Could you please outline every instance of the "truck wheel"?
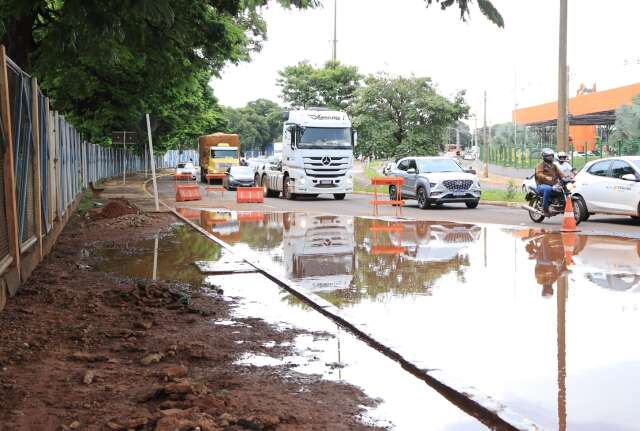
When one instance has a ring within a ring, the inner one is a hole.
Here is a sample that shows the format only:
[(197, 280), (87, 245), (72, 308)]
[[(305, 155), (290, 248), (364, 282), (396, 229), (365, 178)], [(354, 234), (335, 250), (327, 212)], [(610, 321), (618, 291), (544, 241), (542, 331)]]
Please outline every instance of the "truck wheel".
[(335, 200), (344, 200), (346, 195), (345, 193), (338, 193), (333, 195)]
[(295, 194), (290, 192), (290, 186), (289, 188), (290, 183), (290, 179), (287, 175), (284, 180), (283, 185), (283, 198), (287, 199), (288, 200), (293, 200), (297, 199)]
[(277, 197), (279, 196), (279, 192), (268, 188), (267, 176), (263, 175), (261, 179), (260, 183), (263, 189), (264, 196), (269, 197)]

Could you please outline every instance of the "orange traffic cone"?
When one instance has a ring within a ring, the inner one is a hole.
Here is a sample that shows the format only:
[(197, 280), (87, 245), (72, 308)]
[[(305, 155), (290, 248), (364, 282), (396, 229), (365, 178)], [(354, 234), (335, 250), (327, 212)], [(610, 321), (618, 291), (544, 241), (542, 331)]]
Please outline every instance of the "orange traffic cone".
[(573, 252), (575, 248), (577, 237), (576, 233), (570, 232), (572, 233), (561, 233), (566, 265), (569, 266), (573, 265)]
[(566, 201), (564, 216), (561, 232), (578, 232), (577, 226), (574, 213), (571, 196), (567, 196)]

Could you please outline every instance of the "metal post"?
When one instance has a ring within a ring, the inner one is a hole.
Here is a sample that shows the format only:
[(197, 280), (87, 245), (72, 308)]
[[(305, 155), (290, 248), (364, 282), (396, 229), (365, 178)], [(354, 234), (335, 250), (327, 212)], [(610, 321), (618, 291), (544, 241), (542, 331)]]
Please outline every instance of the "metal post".
[(123, 134), (124, 134), (123, 151), (123, 184), (126, 184), (126, 133), (128, 132), (124, 131)]
[(483, 144), (484, 150), (484, 154), (483, 177), (488, 179), (489, 174), (488, 170), (489, 158), (488, 132), (487, 127), (487, 118), (486, 114), (487, 108), (487, 94), (485, 89), (484, 94), (484, 140)]
[(558, 81), (558, 111), (557, 134), (557, 140), (556, 147), (558, 151), (568, 151), (568, 104), (567, 79), (568, 75), (567, 64), (567, 27), (568, 5), (568, 0), (560, 0), (560, 13), (559, 36), (559, 58)]
[(146, 119), (148, 135), (148, 144), (150, 159), (152, 178), (154, 194), (155, 204), (155, 210), (159, 212), (159, 205), (157, 185), (155, 169), (155, 162), (153, 154), (153, 148), (151, 132), (150, 127), (150, 120), (148, 112), (146, 115)]
[(337, 0), (334, 0), (334, 31), (332, 45), (332, 61), (337, 61)]
[(565, 274), (558, 279), (557, 286), (557, 363), (558, 397), (558, 431), (566, 431), (567, 410), (566, 409), (566, 300), (568, 292), (568, 276)]

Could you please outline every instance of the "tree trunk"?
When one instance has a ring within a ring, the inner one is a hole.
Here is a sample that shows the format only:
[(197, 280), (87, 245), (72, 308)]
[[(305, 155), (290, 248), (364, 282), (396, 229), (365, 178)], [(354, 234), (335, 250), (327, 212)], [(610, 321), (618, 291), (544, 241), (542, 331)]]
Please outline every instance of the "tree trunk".
[(22, 16), (8, 18), (7, 23), (7, 31), (2, 40), (2, 44), (4, 44), (7, 50), (7, 55), (20, 67), (26, 72), (31, 73), (32, 68), (31, 61), (31, 56), (35, 48), (35, 44), (32, 33), (34, 23), (36, 16), (33, 12)]

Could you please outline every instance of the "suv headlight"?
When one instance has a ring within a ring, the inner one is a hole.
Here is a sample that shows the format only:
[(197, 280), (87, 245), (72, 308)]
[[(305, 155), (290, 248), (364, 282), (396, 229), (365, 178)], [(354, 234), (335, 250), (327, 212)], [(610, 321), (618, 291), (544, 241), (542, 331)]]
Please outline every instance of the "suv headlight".
[(430, 188), (435, 188), (437, 185), (437, 183), (434, 183), (430, 182), (429, 184)]

